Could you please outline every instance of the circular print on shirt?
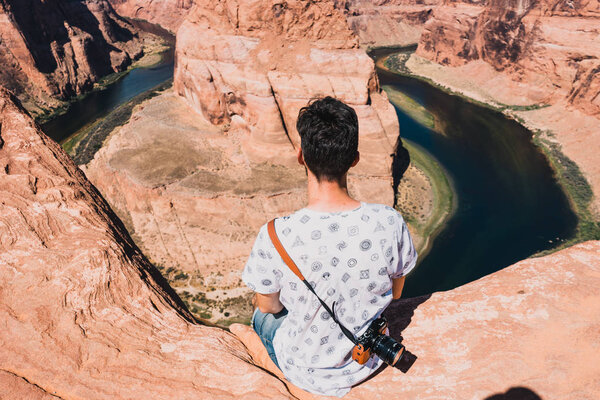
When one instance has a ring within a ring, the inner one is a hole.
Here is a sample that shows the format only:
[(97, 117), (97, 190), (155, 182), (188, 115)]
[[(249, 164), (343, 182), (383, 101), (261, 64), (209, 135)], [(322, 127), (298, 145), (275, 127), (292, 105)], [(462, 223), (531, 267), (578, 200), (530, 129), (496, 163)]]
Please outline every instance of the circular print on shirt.
[(372, 244), (372, 242), (368, 239), (366, 239), (362, 241), (361, 240), (360, 247), (362, 251), (367, 251), (371, 248)]
[(347, 263), (348, 267), (353, 268), (351, 267), (355, 267), (357, 264), (357, 260), (354, 258), (350, 258)]

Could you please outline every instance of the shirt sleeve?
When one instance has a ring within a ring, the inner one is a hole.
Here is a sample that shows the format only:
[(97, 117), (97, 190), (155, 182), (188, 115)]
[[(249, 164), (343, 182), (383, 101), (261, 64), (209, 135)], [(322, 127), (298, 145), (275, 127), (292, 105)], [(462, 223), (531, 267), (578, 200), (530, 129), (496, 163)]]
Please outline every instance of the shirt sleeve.
[(249, 288), (258, 293), (267, 294), (279, 292), (281, 288), (280, 283), (280, 279), (282, 275), (277, 262), (280, 258), (270, 240), (267, 230), (266, 225), (263, 225), (258, 234), (246, 264), (242, 273), (242, 280)]
[(393, 256), (391, 264), (391, 270), (389, 275), (393, 279), (399, 278), (408, 274), (415, 266), (417, 261), (418, 255), (414, 247), (410, 233), (404, 220), (400, 214), (395, 210), (396, 227), (394, 237)]

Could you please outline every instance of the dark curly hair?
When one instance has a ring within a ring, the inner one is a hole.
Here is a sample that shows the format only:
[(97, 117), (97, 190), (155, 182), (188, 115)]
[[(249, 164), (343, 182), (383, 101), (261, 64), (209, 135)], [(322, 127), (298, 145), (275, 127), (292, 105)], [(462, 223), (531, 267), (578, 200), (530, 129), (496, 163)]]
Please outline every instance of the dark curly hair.
[(306, 165), (319, 181), (323, 180), (341, 182), (342, 178), (350, 168), (357, 154), (358, 148), (358, 120), (355, 110), (339, 100), (328, 96), (323, 98), (311, 100), (308, 105), (300, 110), (296, 126), (301, 139), (301, 146)]

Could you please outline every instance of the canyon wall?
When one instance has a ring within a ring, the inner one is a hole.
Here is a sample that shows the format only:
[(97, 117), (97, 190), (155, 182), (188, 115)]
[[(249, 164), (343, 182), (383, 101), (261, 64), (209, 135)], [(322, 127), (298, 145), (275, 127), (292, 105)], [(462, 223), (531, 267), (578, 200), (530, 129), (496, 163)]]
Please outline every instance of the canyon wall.
[(283, 4), (273, 0), (259, 0), (248, 2), (222, 1), (199, 1), (178, 32), (174, 89), (199, 113), (213, 124), (244, 133), (243, 144), (247, 155), (257, 161), (277, 159), (283, 155), (276, 148), (291, 150), (299, 146), (299, 137), (295, 127), (298, 112), (312, 97), (329, 95), (334, 96), (350, 105), (356, 110), (359, 120), (361, 161), (353, 171), (355, 178), (368, 180), (371, 187), (380, 186), (380, 196), (370, 199), (390, 203), (392, 192), (389, 184), (391, 157), (398, 138), (398, 122), (393, 108), (379, 87), (373, 61), (358, 47), (358, 38), (348, 27), (344, 16), (331, 1), (318, 1), (312, 2), (294, 1)]
[(496, 0), (487, 0), (479, 2), (448, 0), (434, 10), (433, 16), (426, 25), (416, 54), (443, 65), (460, 66), (480, 59), (524, 86), (520, 92), (532, 103), (553, 104), (564, 99), (571, 105), (587, 114), (600, 115), (600, 3), (596, 0), (585, 0), (576, 2)]
[(349, 26), (359, 37), (361, 47), (396, 46), (405, 46), (418, 43), (425, 23), (430, 17), (434, 9), (442, 0), (335, 0), (336, 6), (345, 13)]
[(83, 93), (91, 89), (100, 78), (110, 73), (122, 71), (135, 59), (142, 55), (142, 47), (135, 28), (116, 14), (106, 0), (69, 1), (65, 0), (0, 0), (0, 61), (4, 67), (0, 71), (0, 84), (16, 93), (29, 110), (42, 113), (47, 109), (60, 105), (60, 101)]
[(194, 0), (163, 0), (159, 1), (147, 0), (108, 0), (120, 15), (125, 16), (130, 18), (141, 19), (160, 25), (164, 28), (175, 33), (193, 6)]
[[(260, 342), (248, 326), (235, 324), (230, 331), (197, 324), (168, 285), (136, 247), (116, 215), (63, 150), (56, 143), (44, 135), (11, 95), (0, 89), (0, 325), (0, 397), (38, 399), (128, 399), (137, 398), (170, 399), (216, 398), (223, 399), (318, 399), (281, 380)], [(593, 400), (600, 395), (597, 333), (600, 322), (600, 241), (584, 243), (545, 257), (527, 260), (457, 289), (424, 297), (395, 301), (387, 310), (392, 336), (402, 338), (415, 363), (402, 363), (405, 373), (388, 367), (372, 379), (352, 389), (345, 399), (354, 400), (427, 397), (433, 399), (482, 399), (507, 393), (547, 400), (572, 398)]]

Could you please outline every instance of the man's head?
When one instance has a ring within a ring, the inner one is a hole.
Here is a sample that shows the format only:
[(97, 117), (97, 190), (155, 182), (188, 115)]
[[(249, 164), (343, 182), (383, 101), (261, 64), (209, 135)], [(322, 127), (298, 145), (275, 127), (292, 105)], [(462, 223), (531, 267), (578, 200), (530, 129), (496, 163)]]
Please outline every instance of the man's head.
[(296, 126), (301, 139), (301, 148), (304, 162), (308, 168), (316, 177), (319, 182), (324, 180), (341, 183), (344, 176), (350, 168), (358, 162), (358, 120), (355, 112), (352, 108), (340, 101), (329, 96), (324, 98), (311, 101), (308, 105), (300, 110)]

